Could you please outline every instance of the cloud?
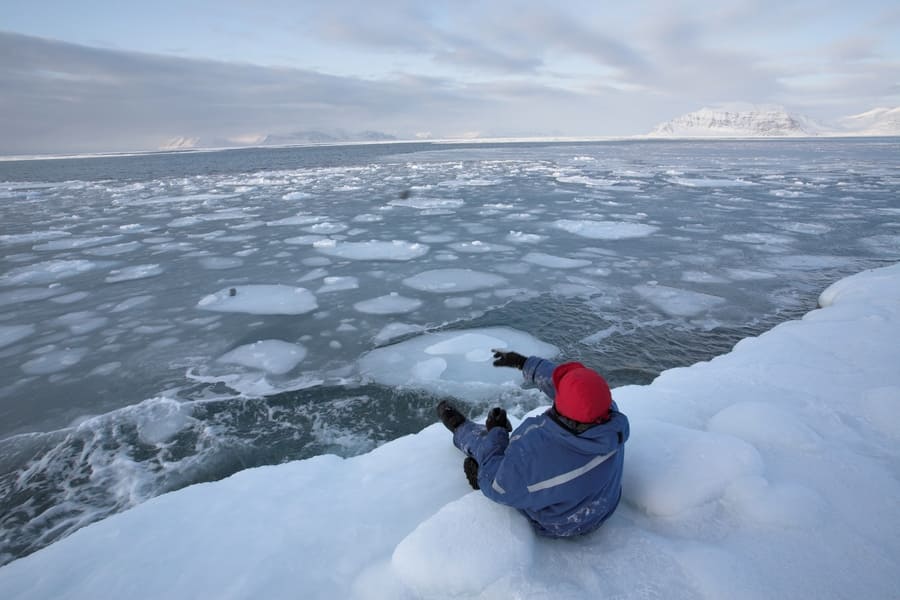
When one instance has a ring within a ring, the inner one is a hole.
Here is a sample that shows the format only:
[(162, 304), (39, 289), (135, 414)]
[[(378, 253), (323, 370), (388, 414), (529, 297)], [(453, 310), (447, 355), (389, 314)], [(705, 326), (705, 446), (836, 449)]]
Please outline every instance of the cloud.
[(224, 138), (309, 128), (378, 129), (413, 122), (425, 115), (453, 111), (460, 100), (452, 85), (414, 77), (398, 77), (388, 81), (370, 81), (295, 69), (284, 69), (98, 49), (7, 33), (0, 34), (0, 153), (21, 153), (83, 151), (94, 149), (121, 150), (154, 148), (175, 137)]

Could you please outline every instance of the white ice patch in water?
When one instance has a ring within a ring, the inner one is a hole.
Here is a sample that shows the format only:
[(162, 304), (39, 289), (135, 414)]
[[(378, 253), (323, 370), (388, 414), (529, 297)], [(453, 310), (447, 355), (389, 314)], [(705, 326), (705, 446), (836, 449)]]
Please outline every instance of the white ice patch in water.
[(119, 244), (110, 245), (87, 249), (83, 253), (94, 256), (113, 256), (133, 252), (142, 246), (141, 242), (137, 241), (132, 241)]
[(54, 322), (69, 328), (70, 332), (74, 335), (80, 335), (91, 332), (104, 326), (108, 323), (109, 319), (90, 311), (79, 311), (66, 314), (56, 318)]
[(634, 290), (645, 300), (667, 315), (679, 317), (693, 317), (725, 302), (724, 298), (707, 294), (665, 286), (644, 284), (635, 286)]
[(358, 277), (350, 276), (328, 276), (323, 278), (323, 284), (316, 292), (317, 294), (356, 289), (359, 287)]
[(427, 253), (429, 249), (428, 245), (399, 240), (387, 241), (374, 240), (366, 242), (340, 242), (333, 240), (323, 240), (312, 244), (316, 250), (326, 255), (353, 260), (375, 260), (406, 261), (420, 257)]
[(127, 311), (142, 305), (153, 299), (153, 295), (142, 295), (129, 298), (120, 302), (113, 307), (109, 312), (115, 313)]
[(348, 226), (342, 223), (338, 223), (325, 221), (327, 222), (318, 223), (309, 227), (304, 228), (304, 231), (314, 234), (328, 235), (341, 232), (347, 230)]
[(493, 252), (505, 252), (513, 250), (513, 247), (505, 245), (476, 240), (469, 242), (462, 242), (449, 244), (450, 248), (458, 252), (472, 254), (483, 254)]
[(688, 187), (734, 187), (755, 186), (755, 183), (738, 179), (693, 178), (677, 177), (670, 180), (673, 183)]
[(395, 200), (387, 203), (392, 206), (405, 207), (428, 210), (435, 209), (456, 209), (461, 207), (465, 204), (463, 200), (459, 199), (418, 198), (414, 198)]
[(729, 280), (709, 273), (704, 271), (685, 271), (682, 275), (682, 281), (694, 283), (728, 283)]
[(63, 279), (72, 277), (110, 264), (87, 260), (74, 259), (72, 260), (52, 260), (14, 269), (0, 277), (0, 285), (45, 284), (54, 282)]
[[(295, 315), (310, 312), (318, 308), (315, 296), (308, 289), (277, 284), (273, 285), (262, 284), (260, 285), (245, 285), (222, 289), (215, 293), (204, 297), (198, 302), (197, 307), (203, 310), (244, 313), (262, 315)], [(234, 295), (230, 294), (234, 289)]]
[(364, 355), (359, 362), (360, 373), (386, 386), (410, 386), (439, 394), (444, 393), (468, 400), (478, 400), (497, 394), (497, 386), (517, 385), (522, 382), (521, 372), (511, 369), (500, 369), (493, 367), (491, 349), (513, 349), (525, 355), (539, 355), (552, 359), (558, 352), (558, 348), (512, 328), (491, 328), (451, 331), (427, 334), (390, 346), (376, 349)]
[(62, 349), (52, 349), (24, 363), (21, 367), (24, 372), (31, 375), (40, 375), (56, 373), (65, 370), (74, 365), (80, 362), (83, 357), (87, 354), (89, 348), (66, 348)]
[(544, 267), (556, 269), (569, 269), (589, 266), (592, 261), (581, 259), (575, 259), (560, 257), (538, 252), (530, 252), (523, 257), (523, 261), (533, 264)]
[(51, 298), (50, 301), (55, 303), (62, 304), (69, 304), (73, 303), (78, 302), (86, 298), (90, 295), (88, 292), (74, 292), (62, 295)]
[(157, 264), (146, 264), (144, 265), (135, 265), (116, 270), (112, 270), (105, 280), (108, 283), (112, 283), (143, 279), (157, 276), (163, 273), (163, 269), (161, 265)]
[(0, 348), (10, 345), (23, 339), (34, 333), (35, 329), (33, 325), (27, 324), (29, 325), (0, 325)]
[(409, 313), (419, 308), (423, 303), (421, 300), (402, 296), (395, 292), (390, 293), (390, 294), (367, 300), (358, 302), (353, 305), (354, 309), (362, 313), (383, 315)]
[(0, 292), (0, 306), (10, 305), (25, 302), (31, 302), (37, 300), (42, 300), (60, 293), (60, 289), (42, 288), (19, 288), (8, 291)]
[(70, 250), (93, 247), (111, 243), (122, 239), (123, 235), (112, 235), (114, 236), (90, 237), (70, 237), (50, 241), (40, 244), (33, 245), (32, 249), (38, 251), (49, 251)]
[(217, 359), (219, 363), (235, 364), (277, 375), (281, 375), (290, 371), (306, 357), (307, 352), (304, 346), (275, 339), (263, 340), (241, 346), (230, 351)]
[(786, 245), (795, 242), (794, 238), (787, 236), (777, 234), (759, 233), (747, 233), (743, 234), (730, 234), (722, 236), (725, 240), (734, 242), (751, 244), (755, 245), (776, 244)]
[(48, 231), (38, 231), (20, 234), (10, 234), (0, 235), (0, 244), (7, 245), (27, 244), (45, 240), (55, 239), (72, 235), (67, 231), (50, 230)]
[(212, 256), (200, 258), (199, 262), (203, 268), (211, 270), (222, 270), (229, 269), (241, 266), (244, 262), (241, 258), (233, 257), (225, 257)]
[(507, 283), (506, 279), (498, 275), (466, 269), (438, 269), (425, 271), (413, 276), (403, 279), (403, 284), (416, 290), (434, 293), (446, 293), (465, 292), (499, 286)]
[(373, 342), (380, 345), (398, 337), (404, 336), (411, 333), (417, 333), (422, 331), (424, 327), (419, 325), (395, 322), (383, 327), (373, 338)]
[(324, 220), (324, 217), (311, 215), (302, 215), (302, 214), (273, 221), (267, 222), (267, 226), (292, 226), (307, 225), (320, 222)]
[(506, 237), (506, 241), (513, 243), (528, 243), (532, 244), (539, 243), (545, 240), (546, 236), (518, 231), (510, 230), (509, 234)]
[(313, 245), (324, 240), (329, 239), (325, 236), (321, 235), (312, 235), (297, 236), (285, 239), (284, 242), (293, 245)]
[(832, 231), (832, 227), (823, 224), (796, 222), (787, 222), (783, 223), (776, 223), (775, 226), (789, 232), (813, 235), (820, 235)]
[(658, 227), (644, 224), (616, 221), (570, 220), (556, 220), (553, 225), (570, 233), (593, 239), (615, 240), (646, 237), (658, 231)]
[(739, 281), (744, 281), (761, 280), (775, 278), (775, 274), (768, 272), (749, 269), (729, 268), (726, 271), (730, 278)]

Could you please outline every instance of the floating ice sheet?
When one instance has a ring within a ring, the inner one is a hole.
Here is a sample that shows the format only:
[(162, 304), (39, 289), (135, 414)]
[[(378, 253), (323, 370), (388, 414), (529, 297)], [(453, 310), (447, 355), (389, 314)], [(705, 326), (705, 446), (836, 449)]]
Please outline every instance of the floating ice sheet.
[(651, 225), (618, 221), (570, 220), (562, 219), (552, 223), (556, 227), (577, 235), (593, 239), (614, 240), (647, 237), (660, 229)]
[[(223, 289), (200, 300), (197, 305), (199, 309), (221, 312), (231, 312), (264, 315), (294, 315), (303, 314), (315, 310), (318, 306), (315, 296), (305, 288), (276, 284), (270, 285), (262, 284), (260, 285), (246, 285)], [(230, 290), (234, 290), (233, 296)]]
[(402, 281), (407, 286), (417, 290), (435, 293), (444, 293), (467, 292), (475, 290), (494, 287), (505, 284), (508, 280), (498, 275), (466, 269), (437, 269), (423, 272), (407, 278)]
[(450, 394), (469, 401), (486, 398), (497, 393), (502, 385), (519, 385), (523, 378), (518, 370), (492, 367), (492, 349), (509, 349), (527, 355), (538, 355), (551, 358), (558, 353), (558, 349), (527, 334), (510, 328), (491, 328), (451, 331), (423, 335), (394, 345), (376, 349), (363, 356), (358, 363), (361, 373), (384, 385), (415, 387), (438, 394)]
[(725, 302), (724, 298), (703, 293), (660, 285), (638, 285), (633, 288), (641, 297), (666, 314), (681, 317), (692, 317), (700, 314), (716, 306)]
[(218, 362), (229, 364), (235, 364), (264, 371), (268, 373), (279, 375), (289, 372), (306, 357), (307, 352), (305, 346), (276, 339), (270, 339), (256, 342), (238, 347), (219, 357)]
[(352, 260), (374, 260), (405, 261), (420, 257), (427, 253), (429, 249), (428, 245), (400, 240), (386, 241), (373, 240), (366, 242), (342, 242), (334, 240), (320, 240), (313, 244), (314, 248), (320, 252), (327, 255)]

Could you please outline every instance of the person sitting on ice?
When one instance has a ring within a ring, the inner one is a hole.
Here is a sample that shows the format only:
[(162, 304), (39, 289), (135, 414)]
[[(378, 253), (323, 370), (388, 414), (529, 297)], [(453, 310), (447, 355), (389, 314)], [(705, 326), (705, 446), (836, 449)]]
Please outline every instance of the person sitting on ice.
[(484, 426), (469, 420), (448, 402), (443, 401), (437, 405), (438, 418), (453, 434), (453, 444), (468, 456), (464, 461), (464, 471), (471, 486), (482, 491), (491, 500), (516, 508), (529, 519), (538, 534), (551, 537), (567, 537), (585, 534), (597, 529), (616, 509), (621, 497), (624, 454), (624, 444), (630, 435), (628, 418), (618, 410), (606, 381), (595, 371), (575, 361), (558, 365), (537, 356), (526, 357), (518, 353), (494, 350), (494, 367), (511, 367), (521, 369), (526, 382), (534, 383), (555, 402), (542, 415), (526, 418), (514, 432), (505, 411), (498, 407), (490, 411)]

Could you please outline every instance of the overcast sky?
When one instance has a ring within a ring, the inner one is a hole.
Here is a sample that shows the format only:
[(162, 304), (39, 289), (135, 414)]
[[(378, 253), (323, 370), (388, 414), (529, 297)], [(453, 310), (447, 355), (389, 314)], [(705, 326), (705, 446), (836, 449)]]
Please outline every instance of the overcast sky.
[(201, 144), (251, 142), (264, 135), (306, 130), (380, 131), (400, 137), (611, 136), (646, 133), (661, 122), (692, 110), (732, 103), (774, 104), (825, 121), (882, 106), (900, 106), (900, 5), (894, 0), (723, 0), (718, 2), (657, 0), (626, 2), (583, 1), (355, 0), (244, 0), (127, 2), (106, 0), (2, 0), (0, 31), (0, 154), (118, 151), (159, 148), (174, 138), (198, 138)]

